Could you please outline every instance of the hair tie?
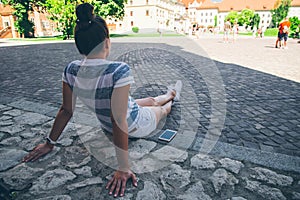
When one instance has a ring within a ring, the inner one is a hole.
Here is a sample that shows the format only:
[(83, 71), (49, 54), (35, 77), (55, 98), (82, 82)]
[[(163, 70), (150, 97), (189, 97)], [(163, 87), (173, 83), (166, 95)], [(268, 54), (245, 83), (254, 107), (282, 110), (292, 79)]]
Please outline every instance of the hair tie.
[(92, 23), (90, 19), (89, 24), (91, 24)]

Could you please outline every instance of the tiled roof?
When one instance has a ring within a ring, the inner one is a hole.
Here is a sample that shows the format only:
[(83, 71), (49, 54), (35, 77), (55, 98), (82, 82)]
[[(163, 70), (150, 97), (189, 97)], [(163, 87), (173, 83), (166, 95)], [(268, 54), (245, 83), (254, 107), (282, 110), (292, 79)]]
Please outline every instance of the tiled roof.
[[(210, 0), (205, 0), (199, 8), (200, 9), (217, 9), (221, 12), (231, 11), (232, 10), (236, 11), (240, 11), (246, 8), (259, 11), (265, 10), (269, 10), (274, 9), (274, 6), (276, 2), (276, 0), (223, 0), (220, 2), (213, 2)], [(300, 6), (300, 0), (292, 0), (291, 6), (298, 7)]]
[(11, 15), (13, 11), (11, 7), (7, 5), (6, 7), (5, 5), (0, 3), (0, 15), (5, 15), (3, 16), (7, 15)]
[[(189, 4), (192, 4), (195, 0), (178, 0), (178, 2), (180, 2), (184, 4), (186, 8), (187, 8)], [(198, 3), (205, 1), (206, 0), (196, 0)]]
[[(274, 8), (274, 3), (275, 5), (276, 0), (224, 0), (220, 2), (213, 2), (210, 0), (206, 0), (200, 7), (199, 9), (210, 9), (215, 8), (219, 9), (220, 12), (230, 11), (232, 10), (236, 11), (240, 11), (247, 8), (249, 9), (256, 10), (270, 10)], [(296, 1), (300, 1), (300, 0), (296, 0)]]

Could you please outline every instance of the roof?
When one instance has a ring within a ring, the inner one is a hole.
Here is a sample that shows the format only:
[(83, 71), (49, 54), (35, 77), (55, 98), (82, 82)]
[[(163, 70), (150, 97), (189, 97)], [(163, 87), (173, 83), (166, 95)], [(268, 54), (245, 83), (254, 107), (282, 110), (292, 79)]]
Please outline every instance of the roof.
[(291, 6), (299, 7), (300, 5), (300, 0), (294, 0), (291, 2)]
[[(270, 10), (274, 8), (274, 3), (275, 5), (276, 0), (224, 0), (220, 2), (212, 2), (211, 0), (207, 0), (198, 8), (201, 9), (212, 9), (214, 8), (219, 9), (220, 12), (231, 11), (240, 11), (244, 9), (259, 10)], [(300, 1), (300, 0), (293, 0), (296, 1)]]
[(11, 7), (9, 5), (5, 5), (0, 3), (0, 15), (5, 15), (3, 16), (10, 15), (11, 15), (13, 11)]
[(187, 9), (189, 5), (190, 4), (191, 4), (195, 1), (197, 1), (199, 3), (204, 1), (206, 0), (178, 0), (178, 2), (180, 2), (184, 4)]
[[(267, 11), (273, 9), (277, 0), (223, 0), (220, 2), (213, 2), (210, 0), (205, 0), (198, 9), (217, 9), (221, 12), (234, 11), (240, 11), (247, 8), (253, 10), (261, 11), (265, 10)], [(299, 7), (300, 5), (300, 0), (292, 0), (291, 5), (291, 6), (295, 7)], [(190, 0), (190, 3), (194, 1)]]

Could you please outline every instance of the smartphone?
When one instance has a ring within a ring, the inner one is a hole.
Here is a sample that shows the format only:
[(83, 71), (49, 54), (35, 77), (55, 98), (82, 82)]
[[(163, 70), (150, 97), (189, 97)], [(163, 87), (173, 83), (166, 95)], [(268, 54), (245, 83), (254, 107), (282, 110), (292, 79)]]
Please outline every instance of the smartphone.
[(159, 139), (165, 141), (170, 142), (175, 136), (177, 132), (177, 131), (172, 130), (168, 129), (166, 129), (159, 137)]

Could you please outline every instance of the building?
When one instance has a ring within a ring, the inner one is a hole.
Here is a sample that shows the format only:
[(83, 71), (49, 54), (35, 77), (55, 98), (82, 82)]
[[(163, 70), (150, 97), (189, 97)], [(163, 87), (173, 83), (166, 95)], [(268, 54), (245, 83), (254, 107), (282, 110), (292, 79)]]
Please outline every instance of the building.
[(4, 6), (4, 5), (0, 3), (0, 38), (17, 38), (19, 35), (15, 29), (14, 24), (15, 19), (14, 18), (12, 14), (12, 10), (10, 6)]
[(141, 31), (154, 30), (152, 29), (159, 30), (172, 30), (176, 29), (178, 30), (183, 28), (178, 26), (184, 26), (184, 22), (183, 22), (186, 17), (186, 9), (183, 3), (179, 2), (176, 0), (129, 0), (125, 6), (125, 14), (123, 19), (121, 23), (119, 23), (119, 31), (131, 31), (132, 27), (138, 27)]
[[(255, 11), (255, 13), (258, 13), (260, 17), (260, 26), (269, 27), (271, 23), (272, 18), (271, 11), (275, 7), (276, 0), (225, 0), (214, 2), (210, 0), (201, 1), (193, 0), (181, 0), (184, 1), (188, 11), (191, 23), (196, 23), (201, 26), (207, 27), (212, 26), (218, 26), (222, 29), (224, 25), (225, 18), (229, 12), (234, 11), (240, 12), (244, 9), (250, 9)], [(288, 15), (289, 17), (296, 16), (300, 19), (300, 0), (293, 0)]]
[[(56, 31), (56, 24), (50, 20), (48, 18), (48, 14), (41, 11), (36, 8), (31, 12), (29, 14), (29, 20), (33, 22), (34, 24), (34, 36), (39, 36), (37, 37), (46, 36), (53, 36), (59, 34), (61, 34)], [(5, 5), (1, 3), (0, 4), (0, 38), (18, 38), (21, 36), (20, 35), (17, 31), (16, 27), (14, 25), (16, 19), (13, 15), (13, 10), (9, 5)]]

